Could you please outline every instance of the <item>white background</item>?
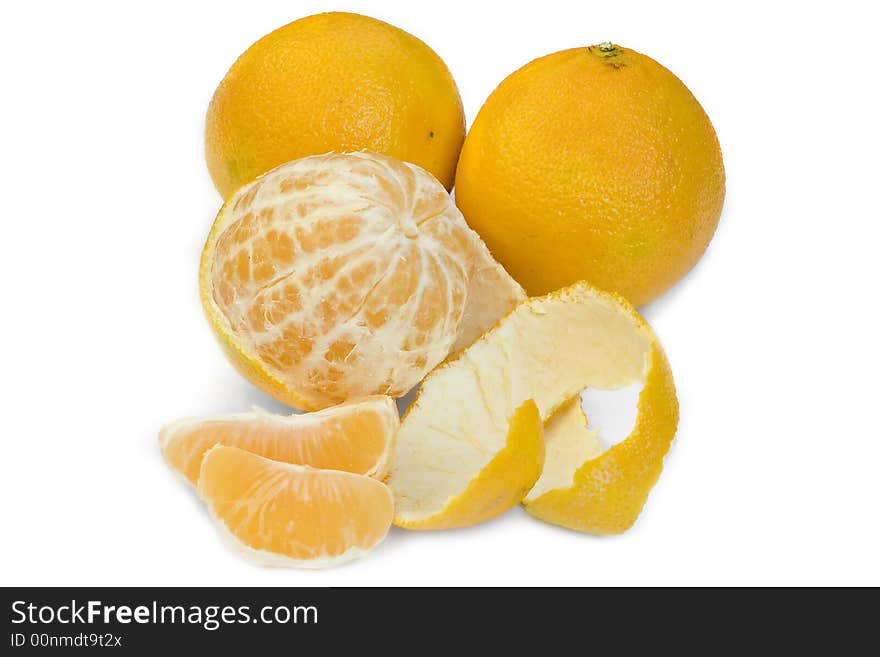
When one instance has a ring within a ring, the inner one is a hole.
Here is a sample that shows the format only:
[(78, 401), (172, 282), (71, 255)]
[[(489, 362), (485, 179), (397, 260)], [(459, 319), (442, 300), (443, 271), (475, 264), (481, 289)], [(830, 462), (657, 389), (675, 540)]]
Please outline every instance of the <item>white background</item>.
[[(237, 2), (4, 3), (0, 12), (0, 255), (3, 409), (0, 431), (0, 583), (7, 585), (425, 585), (880, 584), (880, 434), (877, 396), (880, 187), (877, 19), (865, 3), (798, 3), (556, 2)], [(360, 11), (391, 22), (425, 40), (445, 59), (460, 87), (469, 122), (498, 81), (529, 60), (552, 51), (609, 40), (651, 55), (680, 76), (703, 104), (720, 136), (727, 173), (727, 200), (718, 233), (700, 265), (670, 293), (643, 310), (666, 346), (681, 398), (681, 425), (664, 472), (635, 528), (622, 537), (593, 538), (539, 523), (518, 509), (474, 529), (433, 533), (392, 532), (386, 542), (364, 559), (326, 572), (272, 570), (251, 566), (226, 550), (196, 498), (161, 462), (155, 439), (160, 425), (179, 416), (243, 410), (255, 403), (277, 411), (282, 408), (238, 377), (216, 346), (198, 303), (196, 273), (199, 250), (220, 202), (203, 164), (202, 121), (211, 93), (237, 55), (259, 37), (288, 21), (330, 8)]]

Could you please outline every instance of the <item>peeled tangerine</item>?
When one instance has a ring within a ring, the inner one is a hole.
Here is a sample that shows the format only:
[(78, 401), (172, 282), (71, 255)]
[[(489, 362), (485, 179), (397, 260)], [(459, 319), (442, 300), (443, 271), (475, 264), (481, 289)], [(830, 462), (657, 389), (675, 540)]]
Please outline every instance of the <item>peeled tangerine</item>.
[[(497, 514), (522, 500), (529, 513), (547, 522), (594, 534), (622, 533), (635, 521), (661, 471), (663, 458), (674, 436), (679, 414), (672, 375), (666, 357), (652, 330), (626, 300), (581, 282), (545, 296), (526, 300), (470, 346), (432, 372), (423, 382), (418, 396), (403, 419), (397, 439), (389, 482), (395, 498), (395, 524), (417, 530), (469, 525)], [(625, 440), (603, 452), (594, 433), (588, 430), (576, 395), (586, 387), (613, 389), (643, 381), (635, 428)], [(503, 457), (515, 449), (522, 455), (516, 464), (508, 463)], [(545, 423), (543, 445), (536, 445), (542, 419)], [(473, 494), (475, 488), (492, 490), (494, 497)]]
[(399, 418), (395, 402), (387, 396), (376, 396), (334, 406), (317, 412), (294, 415), (275, 415), (259, 409), (247, 413), (201, 418), (186, 418), (164, 426), (158, 438), (163, 456), (170, 467), (180, 473), (192, 484), (197, 484), (201, 463), (205, 453), (216, 444), (237, 447), (273, 460), (318, 468), (340, 470), (374, 477), (381, 480), (387, 476), (394, 439), (399, 426)]
[(423, 168), (385, 156), (361, 152), (312, 156), (284, 164), (238, 190), (224, 205), (215, 221), (203, 251), (200, 273), (201, 296), (207, 315), (232, 363), (253, 383), (281, 401), (306, 410), (319, 409), (349, 399), (377, 394), (403, 396), (454, 349), (467, 344), (509, 310), (524, 292), (492, 258), (479, 236), (469, 228), (443, 186)]
[(365, 553), (384, 539), (390, 526), (393, 514), (393, 499), (387, 486), (376, 480), (362, 475), (274, 461), (234, 447), (215, 445), (202, 458), (197, 490), (221, 532), (244, 557), (263, 565), (319, 568), (340, 563)]

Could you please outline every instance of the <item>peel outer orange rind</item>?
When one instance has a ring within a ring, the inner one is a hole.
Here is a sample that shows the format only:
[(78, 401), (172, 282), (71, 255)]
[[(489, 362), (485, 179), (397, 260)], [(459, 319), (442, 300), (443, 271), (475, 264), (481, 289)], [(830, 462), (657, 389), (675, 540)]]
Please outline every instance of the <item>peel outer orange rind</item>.
[(656, 342), (651, 349), (645, 384), (639, 396), (636, 425), (627, 438), (594, 458), (583, 463), (576, 471), (571, 486), (550, 490), (532, 499), (526, 498), (523, 504), (528, 513), (539, 519), (574, 530), (597, 535), (622, 533), (631, 527), (639, 515), (662, 470), (663, 460), (675, 435), (678, 419), (678, 405), (670, 366), (662, 349)]

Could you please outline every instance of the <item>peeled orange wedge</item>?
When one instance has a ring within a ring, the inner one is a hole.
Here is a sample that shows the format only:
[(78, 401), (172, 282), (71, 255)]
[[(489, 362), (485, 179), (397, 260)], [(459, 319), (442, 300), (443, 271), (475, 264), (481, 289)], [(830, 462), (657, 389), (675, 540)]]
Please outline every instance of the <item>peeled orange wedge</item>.
[(385, 485), (370, 477), (333, 470), (323, 470), (271, 460), (234, 447), (216, 445), (207, 451), (202, 460), (197, 489), (221, 532), (245, 558), (262, 565), (320, 568), (345, 562), (368, 551), (384, 539), (391, 524), (393, 513), (393, 498)]
[(399, 416), (393, 400), (385, 396), (376, 396), (342, 404), (312, 413), (285, 416), (272, 414), (256, 409), (251, 412), (217, 417), (181, 419), (164, 427), (159, 436), (160, 448), (167, 463), (193, 484), (197, 484), (202, 459), (206, 451), (216, 444), (237, 447), (273, 460), (319, 468), (341, 470), (382, 479), (387, 475), (394, 438), (399, 426)]
[[(672, 377), (665, 355), (652, 330), (626, 300), (580, 282), (545, 296), (525, 300), (466, 349), (434, 370), (422, 383), (418, 396), (401, 422), (389, 482), (395, 497), (395, 523), (405, 527), (416, 526), (443, 510), (455, 492), (466, 489), (510, 439), (511, 419), (527, 400), (534, 400), (541, 420), (548, 421), (548, 435), (543, 463), (538, 449), (531, 452), (529, 463), (519, 462), (520, 469), (544, 465), (536, 488), (525, 497), (527, 511), (544, 520), (590, 533), (621, 533), (634, 522), (662, 468), (662, 461), (677, 427), (678, 409)], [(584, 428), (585, 420), (575, 397), (585, 388), (613, 389), (644, 381), (636, 428), (627, 439), (602, 454), (595, 435)], [(513, 490), (514, 482), (508, 479), (507, 491)]]

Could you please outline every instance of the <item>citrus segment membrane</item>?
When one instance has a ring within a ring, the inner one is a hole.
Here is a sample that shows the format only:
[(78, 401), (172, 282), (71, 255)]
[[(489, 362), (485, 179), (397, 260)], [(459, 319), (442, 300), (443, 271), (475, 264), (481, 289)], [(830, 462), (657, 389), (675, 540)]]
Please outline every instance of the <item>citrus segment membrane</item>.
[(338, 564), (365, 553), (384, 539), (390, 526), (393, 513), (393, 500), (388, 487), (374, 479), (356, 474), (277, 462), (237, 448), (218, 445), (208, 450), (202, 461), (197, 489), (221, 533), (243, 557), (262, 565), (311, 567), (315, 568)]
[[(544, 296), (524, 301), (470, 346), (432, 372), (423, 382), (420, 391), (400, 426), (389, 482), (396, 499), (396, 523), (402, 524), (422, 516), (437, 505), (437, 492), (431, 485), (439, 469), (455, 482), (455, 489), (489, 461), (507, 436), (508, 419), (525, 400), (533, 399), (544, 422), (562, 408), (558, 427), (550, 426), (554, 458), (547, 458), (548, 477), (542, 486), (564, 483), (567, 459), (587, 458), (594, 453), (596, 436), (584, 428), (583, 414), (571, 401), (586, 387), (614, 389), (646, 379), (662, 352), (652, 331), (630, 304), (618, 296), (597, 290), (585, 283), (579, 283)], [(669, 378), (669, 395), (659, 402), (671, 408), (659, 442), (674, 434), (677, 407)], [(554, 434), (574, 431), (587, 445), (574, 447), (565, 445)]]
[(450, 355), (454, 355), (471, 344), (485, 331), (490, 328), (501, 318), (527, 297), (524, 290), (492, 256), (485, 244), (480, 239), (476, 251), (475, 264), (470, 281), (467, 300), (457, 338), (450, 351)]
[(167, 463), (193, 484), (197, 483), (201, 461), (206, 451), (217, 444), (237, 447), (273, 460), (319, 468), (341, 470), (382, 479), (387, 475), (393, 443), (399, 424), (398, 412), (393, 400), (385, 396), (376, 396), (335, 406), (317, 412), (285, 416), (272, 414), (257, 408), (250, 412), (223, 416), (181, 419), (164, 427), (159, 436), (160, 448)]
[(476, 296), (469, 298), (472, 277), (479, 292), (487, 289), (484, 276), (501, 276), (481, 239), (470, 229), (441, 184), (420, 167), (380, 155), (362, 152), (311, 156), (282, 165), (236, 192), (219, 212), (203, 251), (200, 279), (202, 301), (210, 321), (234, 365), (255, 384), (285, 403), (311, 411), (350, 399), (375, 394), (402, 396), (445, 358), (459, 337), (462, 318), (468, 308), (469, 336), (486, 328), (511, 304), (508, 293), (481, 303)]

